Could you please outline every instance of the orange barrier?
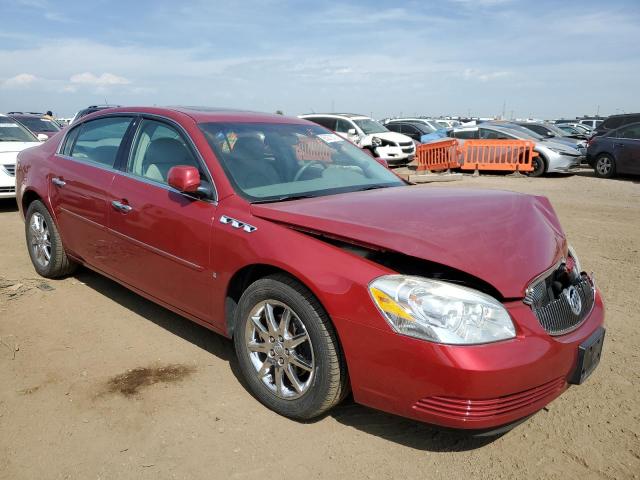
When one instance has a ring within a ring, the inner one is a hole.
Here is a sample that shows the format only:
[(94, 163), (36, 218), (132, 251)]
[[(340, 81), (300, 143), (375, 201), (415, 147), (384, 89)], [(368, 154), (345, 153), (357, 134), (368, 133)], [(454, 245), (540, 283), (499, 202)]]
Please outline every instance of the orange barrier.
[(459, 168), (460, 166), (458, 158), (459, 146), (456, 139), (451, 139), (418, 145), (416, 151), (417, 171), (431, 171), (446, 170), (450, 168)]
[(490, 139), (482, 140), (477, 140), (465, 140), (460, 149), (461, 163), (460, 169), (465, 170), (498, 170), (528, 172), (533, 171), (533, 166), (532, 162), (534, 157), (538, 156), (538, 153), (534, 151), (535, 143), (531, 141), (521, 140), (494, 140)]
[(321, 161), (328, 162), (332, 161), (332, 155), (335, 151), (325, 143), (319, 140), (311, 139), (302, 139), (294, 146), (296, 158), (300, 161)]

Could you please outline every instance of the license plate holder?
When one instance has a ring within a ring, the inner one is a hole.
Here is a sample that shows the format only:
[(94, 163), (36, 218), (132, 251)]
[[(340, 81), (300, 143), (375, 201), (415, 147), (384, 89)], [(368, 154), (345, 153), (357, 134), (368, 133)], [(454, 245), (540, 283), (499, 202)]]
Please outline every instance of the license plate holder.
[(581, 384), (588, 378), (598, 365), (601, 357), (605, 334), (605, 329), (601, 327), (597, 330), (586, 340), (578, 347), (578, 360), (576, 368), (569, 382), (573, 384)]

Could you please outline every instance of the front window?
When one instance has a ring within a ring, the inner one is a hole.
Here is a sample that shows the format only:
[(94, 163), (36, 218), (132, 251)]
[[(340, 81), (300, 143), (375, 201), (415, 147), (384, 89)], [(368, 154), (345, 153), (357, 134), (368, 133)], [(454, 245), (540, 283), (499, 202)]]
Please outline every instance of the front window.
[(228, 123), (202, 123), (200, 127), (230, 180), (238, 193), (252, 202), (280, 201), (300, 197), (319, 196), (370, 189), (405, 185), (401, 180), (360, 149), (337, 135), (319, 126), (300, 124)]
[(374, 120), (370, 119), (356, 119), (358, 120), (353, 120), (356, 125), (367, 135), (371, 134), (382, 133), (389, 131), (385, 126)]
[(23, 125), (33, 132), (38, 133), (54, 133), (60, 131), (60, 127), (56, 123), (51, 120), (45, 118), (33, 117), (20, 117), (16, 119)]
[(0, 117), (0, 142), (38, 142), (37, 138), (30, 132), (11, 118), (4, 117)]

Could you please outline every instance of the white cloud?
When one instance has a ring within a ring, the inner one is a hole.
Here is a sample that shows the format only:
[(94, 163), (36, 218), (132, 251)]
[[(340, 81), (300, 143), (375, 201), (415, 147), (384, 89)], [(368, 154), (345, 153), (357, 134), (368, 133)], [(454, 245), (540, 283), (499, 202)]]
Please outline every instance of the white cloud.
[(85, 72), (83, 73), (75, 74), (70, 77), (70, 82), (73, 84), (80, 84), (104, 87), (104, 86), (123, 85), (129, 84), (132, 82), (127, 78), (110, 73), (103, 73), (102, 75), (98, 76), (90, 72)]
[(473, 80), (478, 80), (482, 82), (486, 82), (502, 78), (509, 77), (512, 75), (512, 72), (506, 71), (482, 72), (474, 69), (466, 68), (463, 73), (463, 78)]
[(38, 79), (36, 76), (28, 73), (21, 73), (5, 80), (2, 83), (3, 86), (8, 87), (25, 87), (31, 84)]

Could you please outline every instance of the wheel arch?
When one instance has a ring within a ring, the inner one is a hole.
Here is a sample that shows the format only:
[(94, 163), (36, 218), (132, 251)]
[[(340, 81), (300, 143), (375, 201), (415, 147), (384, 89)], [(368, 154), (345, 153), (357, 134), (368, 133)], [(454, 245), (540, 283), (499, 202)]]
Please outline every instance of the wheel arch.
[(241, 296), (248, 287), (254, 282), (262, 278), (275, 274), (282, 274), (287, 276), (304, 286), (316, 299), (327, 315), (327, 317), (331, 319), (326, 308), (318, 296), (310, 286), (300, 276), (273, 264), (261, 263), (255, 263), (243, 266), (232, 275), (227, 285), (225, 297), (225, 324), (228, 336), (232, 339), (235, 327), (235, 311)]
[(26, 218), (26, 214), (29, 207), (34, 201), (39, 200), (48, 208), (48, 206), (41, 195), (33, 189), (27, 189), (22, 195), (21, 200), (21, 204), (22, 214), (24, 218)]

